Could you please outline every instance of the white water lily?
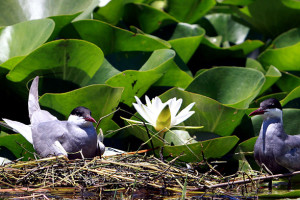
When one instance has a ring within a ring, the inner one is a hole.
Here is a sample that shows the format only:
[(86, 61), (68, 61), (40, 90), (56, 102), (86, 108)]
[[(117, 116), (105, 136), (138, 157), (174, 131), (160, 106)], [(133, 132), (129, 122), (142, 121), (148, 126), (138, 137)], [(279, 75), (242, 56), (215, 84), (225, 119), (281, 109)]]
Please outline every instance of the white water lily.
[(164, 103), (162, 103), (161, 99), (158, 97), (152, 98), (152, 103), (148, 97), (149, 96), (145, 96), (146, 101), (146, 105), (142, 104), (142, 103), (139, 98), (135, 96), (137, 103), (133, 103), (133, 105), (137, 111), (148, 123), (154, 127), (156, 131), (160, 131), (164, 132), (173, 127), (181, 123), (187, 119), (196, 112), (194, 111), (190, 111), (190, 109), (194, 106), (195, 102), (194, 102), (190, 104), (180, 112), (178, 113), (182, 103), (182, 99), (180, 99), (176, 100), (176, 97), (173, 98)]

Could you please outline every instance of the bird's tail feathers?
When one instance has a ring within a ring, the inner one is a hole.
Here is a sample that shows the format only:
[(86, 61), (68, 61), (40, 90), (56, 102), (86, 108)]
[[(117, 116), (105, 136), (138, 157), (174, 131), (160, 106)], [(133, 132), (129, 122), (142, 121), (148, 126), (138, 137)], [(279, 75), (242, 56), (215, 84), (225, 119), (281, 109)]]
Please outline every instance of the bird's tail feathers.
[(7, 119), (3, 119), (9, 127), (10, 126), (13, 130), (14, 131), (21, 134), (26, 140), (32, 144), (33, 144), (32, 134), (31, 127), (28, 125), (26, 125), (20, 122), (14, 121)]
[(40, 77), (36, 76), (31, 85), (29, 93), (28, 106), (30, 120), (34, 112), (40, 110), (40, 107), (38, 99), (38, 86), (39, 78)]

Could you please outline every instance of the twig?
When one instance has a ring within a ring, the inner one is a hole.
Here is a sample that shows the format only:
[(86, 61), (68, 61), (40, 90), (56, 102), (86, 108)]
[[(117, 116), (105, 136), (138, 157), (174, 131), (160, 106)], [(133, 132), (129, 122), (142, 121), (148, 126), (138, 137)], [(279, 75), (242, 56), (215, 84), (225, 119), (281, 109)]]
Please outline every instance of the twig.
[(272, 175), (268, 175), (261, 177), (251, 178), (243, 180), (235, 181), (224, 183), (217, 184), (209, 186), (206, 186), (211, 189), (211, 188), (224, 187), (239, 184), (249, 183), (254, 181), (269, 180), (276, 178), (287, 177), (295, 175), (300, 174), (300, 171), (294, 171), (296, 172), (281, 174)]

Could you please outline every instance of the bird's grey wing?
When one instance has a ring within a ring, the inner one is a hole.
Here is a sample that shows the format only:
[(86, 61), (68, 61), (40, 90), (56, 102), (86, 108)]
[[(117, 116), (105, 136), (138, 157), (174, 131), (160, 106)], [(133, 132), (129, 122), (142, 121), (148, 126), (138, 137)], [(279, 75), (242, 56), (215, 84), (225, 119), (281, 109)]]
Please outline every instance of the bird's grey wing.
[(25, 137), (26, 140), (32, 144), (33, 144), (32, 134), (31, 127), (28, 125), (26, 125), (20, 122), (14, 121), (8, 119), (4, 119), (3, 117), (3, 119), (6, 123), (7, 124), (11, 127), (12, 127), (15, 132), (19, 133), (24, 137)]
[(275, 158), (277, 163), (291, 171), (296, 171), (300, 170), (300, 135), (288, 135), (287, 139), (285, 141), (285, 149), (280, 151), (276, 153)]
[(32, 115), (30, 120), (32, 125), (36, 125), (40, 123), (52, 121), (58, 121), (58, 120), (55, 116), (51, 115), (48, 111), (42, 110), (37, 110), (39, 111), (35, 111)]
[(42, 157), (52, 156), (56, 155), (66, 155), (67, 157), (67, 153), (65, 149), (62, 145), (61, 141), (64, 137), (65, 134), (67, 130), (63, 123), (57, 120), (58, 121), (53, 121), (41, 123), (32, 127), (32, 131), (33, 141), (34, 147), (37, 153)]
[(33, 81), (30, 88), (28, 102), (28, 104), (29, 116), (31, 120), (31, 118), (34, 112), (35, 112), (39, 110), (41, 110), (39, 105), (38, 96), (38, 85), (39, 79), (38, 75)]

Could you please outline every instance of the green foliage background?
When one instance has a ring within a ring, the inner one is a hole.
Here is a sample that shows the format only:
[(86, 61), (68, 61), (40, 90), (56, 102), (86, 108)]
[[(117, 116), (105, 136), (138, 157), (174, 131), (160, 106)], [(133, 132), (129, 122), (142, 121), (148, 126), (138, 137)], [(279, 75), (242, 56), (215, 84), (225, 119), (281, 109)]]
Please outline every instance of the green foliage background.
[[(196, 101), (193, 109), (196, 113), (181, 125), (188, 126), (205, 126), (201, 130), (173, 130), (166, 133), (166, 140), (164, 153), (166, 157), (184, 154), (180, 159), (189, 162), (198, 162), (203, 159), (202, 152), (206, 158), (216, 159), (235, 153), (236, 163), (240, 163), (240, 168), (255, 167), (250, 157), (244, 155), (243, 152), (251, 152), (262, 121), (258, 116), (251, 119), (247, 116), (263, 100), (270, 97), (278, 98), (284, 107), (284, 118), (286, 131), (291, 134), (300, 134), (299, 122), (300, 72), (300, 2), (289, 0), (162, 0), (111, 0), (105, 5), (97, 0), (74, 0), (28, 1), (2, 0), (0, 5), (0, 117), (29, 123), (27, 109), (28, 88), (33, 78), (37, 75), (41, 76), (40, 87), (40, 105), (62, 119), (66, 119), (72, 109), (80, 105), (90, 107), (93, 115), (97, 119), (114, 111), (119, 107), (134, 113), (132, 105), (135, 96), (141, 97), (147, 95), (151, 97), (160, 96), (163, 101), (175, 97), (184, 99), (182, 108)], [(119, 116), (131, 118), (127, 113), (117, 112), (103, 120), (100, 125), (104, 131), (106, 145), (129, 150), (136, 150), (141, 144), (149, 139), (144, 127), (136, 127), (113, 131), (128, 125)], [(0, 157), (29, 158), (24, 148), (33, 152), (32, 146), (21, 137), (3, 128), (0, 135)], [(164, 145), (156, 136), (151, 127), (154, 146)], [(11, 152), (8, 156), (7, 149)]]

